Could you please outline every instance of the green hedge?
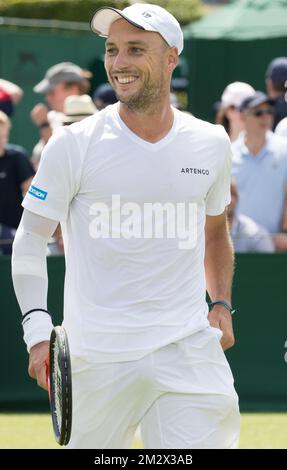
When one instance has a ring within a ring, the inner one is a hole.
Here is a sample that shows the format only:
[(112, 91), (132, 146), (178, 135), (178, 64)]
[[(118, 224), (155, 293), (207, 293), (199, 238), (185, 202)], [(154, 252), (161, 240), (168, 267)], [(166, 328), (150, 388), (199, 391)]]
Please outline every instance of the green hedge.
[[(89, 21), (94, 11), (104, 6), (110, 6), (121, 9), (129, 5), (129, 0), (37, 0), (0, 0), (0, 16), (21, 18), (50, 19), (85, 22)], [(151, 3), (157, 4), (164, 7), (177, 17), (177, 18), (182, 25), (186, 25), (192, 21), (199, 19), (202, 15), (202, 7), (201, 0), (151, 0)]]
[(105, 6), (109, 6), (121, 9), (129, 5), (128, 0), (39, 0), (0, 0), (0, 16), (20, 18), (41, 19), (53, 19), (71, 21), (85, 22), (90, 21), (92, 15), (97, 9)]
[(150, 3), (157, 4), (165, 8), (177, 18), (181, 25), (186, 25), (193, 21), (197, 20), (201, 18), (203, 14), (203, 9), (201, 0), (151, 0)]

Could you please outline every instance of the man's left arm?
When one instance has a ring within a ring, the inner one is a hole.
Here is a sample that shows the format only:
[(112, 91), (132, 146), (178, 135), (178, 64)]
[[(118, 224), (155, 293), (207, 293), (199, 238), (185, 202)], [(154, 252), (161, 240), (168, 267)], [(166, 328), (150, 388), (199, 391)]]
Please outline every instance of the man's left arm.
[[(229, 233), (228, 223), (226, 216), (226, 212), (215, 216), (206, 216), (205, 235), (205, 269), (207, 288), (211, 301), (222, 300), (231, 305), (231, 294), (234, 265), (233, 247)], [(208, 316), (211, 326), (221, 329), (223, 333), (221, 343), (224, 350), (233, 346), (235, 341), (233, 331), (231, 313), (222, 305), (218, 304), (213, 307)]]

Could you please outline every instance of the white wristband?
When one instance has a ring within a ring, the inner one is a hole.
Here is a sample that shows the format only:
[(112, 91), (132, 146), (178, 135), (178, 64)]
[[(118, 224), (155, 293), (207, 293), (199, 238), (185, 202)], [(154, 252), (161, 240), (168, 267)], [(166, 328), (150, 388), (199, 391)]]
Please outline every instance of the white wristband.
[(27, 346), (28, 353), (30, 353), (31, 348), (35, 345), (43, 341), (49, 341), (51, 332), (53, 328), (51, 317), (48, 313), (41, 311), (37, 311), (35, 310), (25, 318), (22, 324), (24, 332), (24, 340)]

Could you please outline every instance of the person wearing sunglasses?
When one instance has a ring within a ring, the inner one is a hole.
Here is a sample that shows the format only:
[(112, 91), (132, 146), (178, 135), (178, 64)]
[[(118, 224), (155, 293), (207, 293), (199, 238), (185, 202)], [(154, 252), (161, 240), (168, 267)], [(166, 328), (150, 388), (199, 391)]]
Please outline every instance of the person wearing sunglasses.
[(261, 91), (256, 91), (252, 96), (245, 99), (242, 103), (240, 108), (242, 120), (244, 124), (245, 130), (233, 144), (233, 167), (232, 172), (237, 184), (239, 194), (238, 211), (254, 220), (271, 234), (274, 245), (276, 251), (287, 251), (287, 139), (277, 136), (271, 131), (273, 122), (274, 101)]

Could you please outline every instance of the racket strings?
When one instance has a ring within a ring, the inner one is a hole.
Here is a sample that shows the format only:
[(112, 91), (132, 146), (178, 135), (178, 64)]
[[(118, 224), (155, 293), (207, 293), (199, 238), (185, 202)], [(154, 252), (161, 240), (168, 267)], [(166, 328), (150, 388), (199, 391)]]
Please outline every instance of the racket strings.
[[(70, 405), (69, 395), (68, 392), (69, 386), (68, 379), (67, 375), (68, 365), (66, 358), (66, 351), (65, 342), (63, 341), (60, 347), (56, 341), (54, 350), (55, 364), (55, 381), (57, 384), (56, 388), (58, 393), (55, 393), (55, 411), (57, 422), (59, 429), (64, 425), (67, 430), (68, 424), (68, 416)], [(63, 378), (61, 367), (63, 363), (65, 373)], [(64, 403), (62, 402), (63, 390), (64, 388), (64, 395), (65, 399)], [(60, 357), (60, 349), (62, 349), (63, 357)], [(63, 416), (66, 417), (63, 422)], [(62, 382), (64, 378), (64, 383)]]
[(60, 358), (60, 350), (58, 342), (56, 340), (54, 347), (54, 359), (53, 370), (54, 382), (56, 385), (54, 388), (55, 411), (57, 425), (59, 429), (61, 429), (62, 421), (62, 382)]

